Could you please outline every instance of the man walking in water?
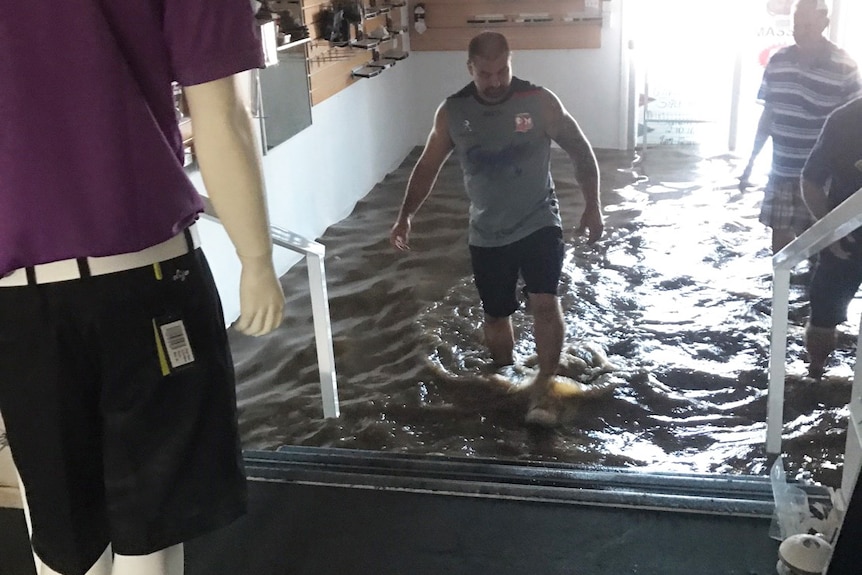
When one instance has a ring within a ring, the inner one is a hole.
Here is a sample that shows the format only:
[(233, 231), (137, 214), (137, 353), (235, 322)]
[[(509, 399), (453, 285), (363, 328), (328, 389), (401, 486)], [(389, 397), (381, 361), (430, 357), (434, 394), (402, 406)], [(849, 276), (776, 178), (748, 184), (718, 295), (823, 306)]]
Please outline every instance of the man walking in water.
[[(805, 333), (806, 348), (809, 356), (809, 376), (819, 380), (824, 372), (826, 362), (836, 345), (837, 326), (846, 320), (848, 307), (862, 283), (862, 229), (858, 229), (821, 251), (813, 273), (810, 288), (810, 314)], [(858, 98), (830, 115), (803, 169), (802, 176), (802, 189), (803, 197), (814, 218), (819, 220), (846, 200), (862, 187), (862, 98)]]
[(829, 114), (858, 95), (862, 89), (856, 64), (845, 51), (836, 46), (822, 35), (829, 23), (828, 10), (824, 0), (796, 0), (793, 11), (793, 35), (795, 43), (776, 52), (767, 65), (758, 95), (764, 105), (750, 159), (741, 178), (744, 187), (756, 156), (771, 135), (773, 144), (772, 164), (759, 219), (765, 225), (772, 229), (772, 250), (775, 254), (812, 224), (811, 216), (802, 198), (800, 179), (802, 168)]
[(531, 389), (531, 399), (526, 422), (549, 426), (558, 424), (559, 409), (551, 391), (558, 367), (564, 335), (563, 317), (557, 293), (564, 254), (560, 213), (550, 169), (550, 142), (555, 141), (572, 159), (586, 204), (578, 232), (588, 231), (589, 243), (598, 240), (603, 233), (598, 166), (593, 150), (577, 123), (552, 91), (513, 77), (508, 41), (502, 34), (485, 31), (470, 41), (467, 66), (472, 82), (439, 105), (426, 145), (412, 172), (398, 218), (390, 233), (390, 241), (396, 249), (407, 250), (412, 218), (429, 195), (443, 164), (454, 150), (463, 168), (465, 189), (470, 200), (469, 244), (475, 284), (483, 304), (485, 341), (496, 367), (513, 364), (514, 336), (510, 317), (518, 307), (517, 286), (519, 275), (523, 278), (529, 299), (540, 371)]

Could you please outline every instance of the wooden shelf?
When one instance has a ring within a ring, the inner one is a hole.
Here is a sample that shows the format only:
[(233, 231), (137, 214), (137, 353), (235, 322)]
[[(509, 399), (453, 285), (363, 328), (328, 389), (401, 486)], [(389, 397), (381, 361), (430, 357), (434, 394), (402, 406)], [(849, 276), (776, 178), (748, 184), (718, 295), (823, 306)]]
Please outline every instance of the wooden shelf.
[[(310, 84), (312, 105), (316, 105), (356, 82), (376, 74), (384, 68), (374, 62), (380, 59), (379, 53), (392, 49), (392, 41), (406, 32), (409, 22), (406, 16), (407, 3), (403, 1), (382, 2), (378, 1), (376, 6), (371, 6), (370, 0), (362, 0), (362, 21), (358, 27), (361, 33), (359, 42), (367, 45), (357, 44), (356, 29), (351, 25), (349, 44), (335, 45), (321, 37), (321, 13), (332, 7), (331, 0), (302, 0), (303, 23), (308, 27), (311, 39), (306, 51), (309, 64)], [(368, 36), (385, 25), (390, 37), (383, 39), (376, 39)]]
[(411, 18), (410, 27), (411, 49), (415, 51), (466, 51), (470, 39), (482, 29), (498, 29), (506, 35), (513, 50), (564, 49), (593, 49), (601, 47), (602, 12), (601, 4), (582, 0), (424, 0), (426, 31), (421, 34), (416, 32)]

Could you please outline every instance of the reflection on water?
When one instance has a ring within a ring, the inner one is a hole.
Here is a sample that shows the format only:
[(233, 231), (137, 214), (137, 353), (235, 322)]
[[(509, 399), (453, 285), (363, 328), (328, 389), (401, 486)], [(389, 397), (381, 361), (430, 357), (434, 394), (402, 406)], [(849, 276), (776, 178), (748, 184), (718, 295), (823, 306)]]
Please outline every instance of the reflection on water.
[[(733, 157), (698, 158), (691, 150), (655, 149), (633, 168), (629, 153), (599, 151), (606, 217), (606, 238), (592, 247), (572, 235), (582, 207), (572, 168), (562, 153), (554, 156), (553, 170), (562, 206), (568, 244), (561, 295), (566, 321), (566, 346), (575, 353), (593, 345), (605, 352), (619, 381), (605, 392), (566, 398), (563, 425), (553, 431), (527, 428), (523, 423), (527, 397), (485, 379), (487, 358), (481, 342), (481, 310), (471, 280), (466, 241), (466, 204), (456, 163), (444, 166), (436, 190), (415, 219), (410, 253), (397, 254), (388, 246), (389, 233), (416, 153), (358, 204), (352, 215), (324, 235), (342, 418), (322, 420), (305, 267), (293, 268), (283, 279), (288, 298), (287, 323), (272, 336), (256, 341), (231, 333), (240, 380), (241, 431), (247, 448), (269, 448), (293, 444), (571, 462), (589, 465), (634, 466), (644, 469), (765, 474), (764, 446), (771, 289), (769, 233), (756, 219), (762, 192), (756, 188), (742, 195), (735, 189)], [(807, 312), (803, 268), (792, 283), (784, 446), (791, 475), (799, 471), (832, 486), (839, 483), (858, 319), (843, 328), (839, 352), (821, 384), (806, 380), (802, 331)], [(520, 310), (513, 316), (519, 357), (526, 360), (534, 353), (529, 316)], [(859, 318), (855, 304), (849, 316)]]

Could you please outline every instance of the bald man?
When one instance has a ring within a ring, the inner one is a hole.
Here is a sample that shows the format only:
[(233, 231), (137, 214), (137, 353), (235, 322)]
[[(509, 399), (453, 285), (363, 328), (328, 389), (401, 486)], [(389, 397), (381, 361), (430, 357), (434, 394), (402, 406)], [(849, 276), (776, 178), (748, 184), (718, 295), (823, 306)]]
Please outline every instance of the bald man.
[(793, 8), (793, 34), (795, 43), (776, 52), (767, 64), (758, 96), (764, 105), (749, 163), (741, 179), (744, 185), (756, 157), (768, 138), (772, 136), (773, 148), (772, 164), (759, 219), (772, 230), (772, 250), (775, 254), (812, 224), (813, 220), (802, 198), (800, 180), (802, 168), (829, 114), (862, 92), (857, 65), (846, 52), (822, 36), (829, 23), (827, 6), (823, 0), (797, 0)]
[(412, 172), (398, 217), (389, 236), (394, 248), (407, 251), (412, 218), (433, 189), (440, 168), (454, 150), (464, 171), (464, 183), (470, 202), (469, 244), (475, 284), (483, 305), (485, 342), (496, 367), (513, 364), (514, 339), (511, 316), (518, 309), (517, 286), (519, 276), (523, 279), (529, 299), (540, 371), (532, 387), (530, 405), (525, 419), (529, 423), (547, 426), (558, 424), (559, 407), (551, 392), (561, 353), (564, 331), (563, 317), (557, 292), (562, 269), (564, 246), (559, 206), (550, 172), (550, 147), (553, 140), (571, 157), (585, 202), (579, 232), (588, 231), (590, 243), (600, 239), (603, 230), (597, 161), (588, 139), (554, 93), (513, 76), (510, 50), (506, 37), (496, 32), (482, 32), (469, 42), (467, 69), (473, 81), (439, 106), (422, 154)]

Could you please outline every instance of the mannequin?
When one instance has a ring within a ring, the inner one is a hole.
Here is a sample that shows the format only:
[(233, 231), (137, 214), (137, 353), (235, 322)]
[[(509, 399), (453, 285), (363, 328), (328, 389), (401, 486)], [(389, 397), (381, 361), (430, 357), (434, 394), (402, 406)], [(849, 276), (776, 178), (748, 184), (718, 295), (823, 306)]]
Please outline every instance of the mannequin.
[[(272, 247), (264, 198), (260, 162), (249, 113), (242, 103), (238, 78), (229, 77), (205, 84), (187, 87), (186, 94), (195, 129), (195, 149), (208, 194), (235, 247), (242, 266), (240, 295), (241, 315), (234, 327), (246, 335), (259, 336), (271, 332), (282, 322), (284, 296), (272, 264)], [(176, 545), (144, 556), (113, 555), (109, 546), (85, 575), (181, 575), (183, 571), (183, 544)], [(45, 565), (34, 552), (36, 575), (63, 575)], [(18, 477), (28, 529), (32, 530), (24, 485)]]
[[(47, 22), (37, 6), (0, 4), (0, 76), (5, 84), (0, 99), (0, 267), (0, 407), (19, 480), (38, 575), (182, 575), (184, 541), (231, 523), (246, 511), (245, 477), (237, 428), (233, 369), (218, 295), (193, 224), (204, 206), (182, 167), (182, 143), (173, 106), (172, 80), (183, 86), (194, 128), (195, 149), (205, 187), (241, 262), (239, 331), (252, 337), (272, 332), (282, 321), (284, 296), (275, 272), (257, 141), (235, 75), (263, 64), (250, 4), (239, 0), (201, 0), (179, 3), (151, 0), (125, 4), (84, 0), (59, 6)], [(48, 39), (69, 36), (67, 59), (60, 65)]]

